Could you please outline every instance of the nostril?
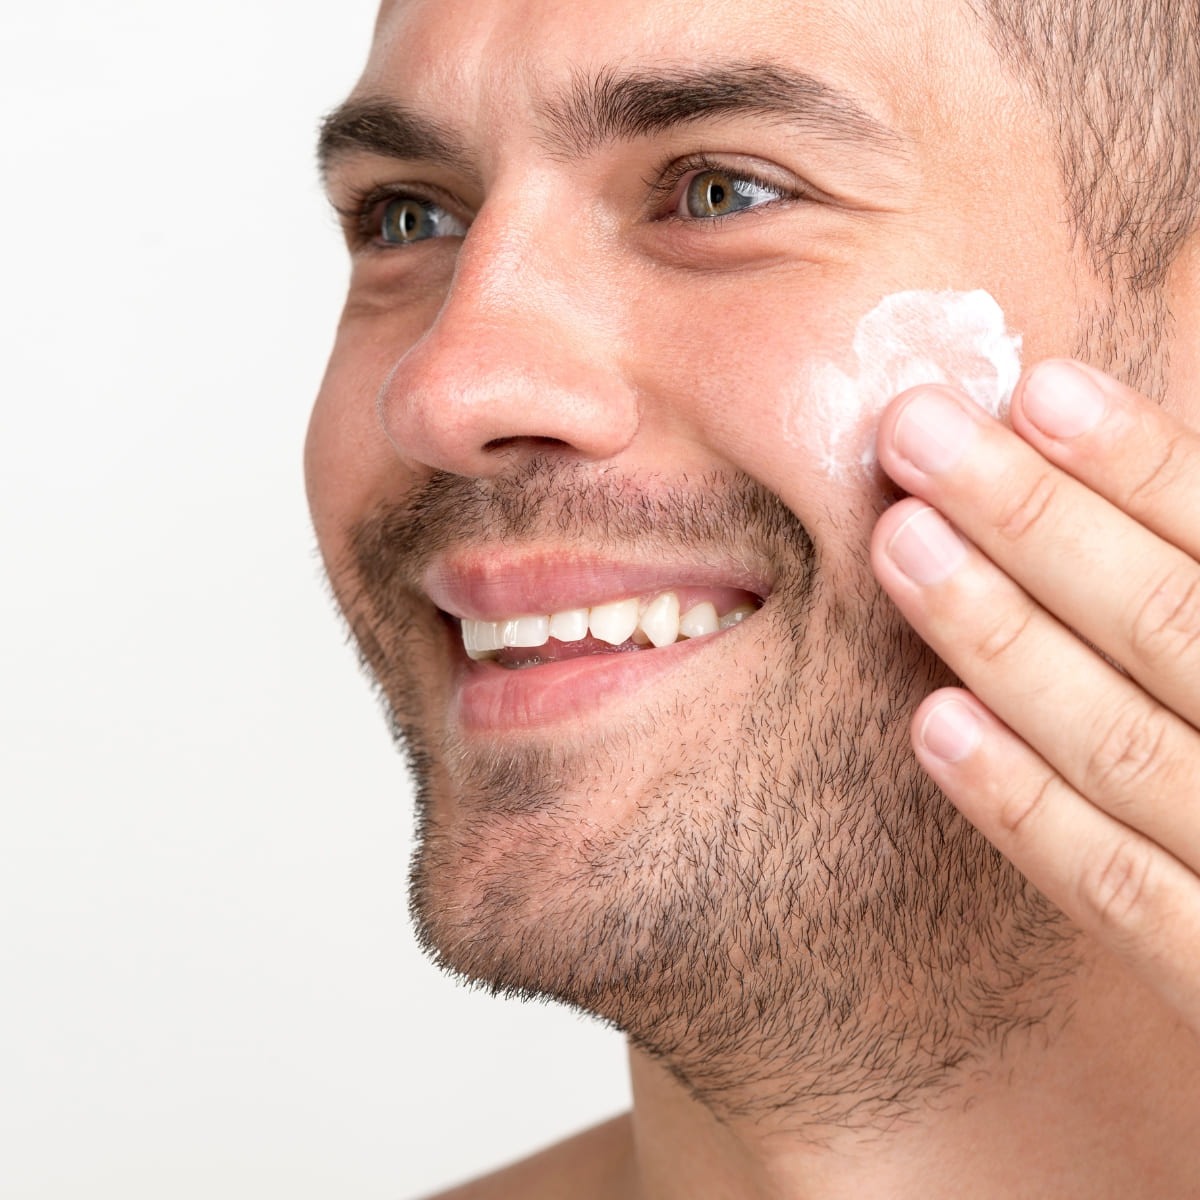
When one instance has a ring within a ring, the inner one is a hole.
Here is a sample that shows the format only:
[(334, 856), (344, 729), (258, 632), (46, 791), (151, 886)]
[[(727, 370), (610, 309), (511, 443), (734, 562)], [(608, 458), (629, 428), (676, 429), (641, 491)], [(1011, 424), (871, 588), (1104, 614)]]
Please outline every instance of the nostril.
[(569, 448), (569, 443), (562, 439), (550, 437), (532, 436), (510, 436), (490, 440), (482, 446), (485, 451), (499, 451), (522, 445), (545, 449), (554, 448)]

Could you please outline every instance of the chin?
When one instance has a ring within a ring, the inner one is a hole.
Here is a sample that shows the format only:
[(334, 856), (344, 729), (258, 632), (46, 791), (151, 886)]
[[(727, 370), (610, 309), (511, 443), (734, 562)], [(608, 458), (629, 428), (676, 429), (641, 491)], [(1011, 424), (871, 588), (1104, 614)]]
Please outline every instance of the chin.
[[(958, 815), (930, 784), (909, 749), (908, 718), (924, 694), (952, 680), (874, 585), (865, 562), (824, 571), (803, 527), (772, 498), (730, 490), (704, 498), (705, 527), (697, 531), (697, 506), (664, 500), (656, 554), (640, 547), (632, 527), (625, 550), (599, 558), (578, 548), (597, 524), (618, 541), (629, 498), (615, 488), (610, 510), (596, 499), (559, 511), (550, 528), (564, 549), (547, 554), (549, 536), (531, 483), (509, 505), (492, 481), (486, 511), (503, 514), (481, 530), (455, 484), (446, 484), (438, 514), (442, 536), (429, 537), (429, 503), (417, 524), (402, 513), (393, 533), (378, 522), (359, 536), (359, 582), (350, 592), (366, 601), (352, 624), (393, 712), (417, 781), (419, 837), (412, 874), (417, 931), (433, 959), (459, 976), (505, 994), (552, 997), (616, 1024), (714, 1108), (730, 1115), (754, 1104), (783, 1104), (763, 1078), (777, 1072), (781, 1087), (826, 1093), (838, 1078), (859, 1097), (894, 1103), (945, 1081), (947, 1064), (961, 1064), (1049, 1011), (1051, 984), (1070, 971), (1071, 939), (1062, 920)], [(629, 595), (648, 609), (664, 594), (745, 610), (740, 621), (637, 645), (636, 630), (603, 625), (576, 639), (578, 654), (559, 644), (489, 646), (486, 637), (513, 624), (515, 640), (546, 637), (556, 613), (622, 605)], [(553, 472), (546, 477), (544, 505), (571, 483)], [(580, 530), (564, 525), (563, 510), (580, 514)], [(912, 1043), (914, 1028), (940, 1032)]]

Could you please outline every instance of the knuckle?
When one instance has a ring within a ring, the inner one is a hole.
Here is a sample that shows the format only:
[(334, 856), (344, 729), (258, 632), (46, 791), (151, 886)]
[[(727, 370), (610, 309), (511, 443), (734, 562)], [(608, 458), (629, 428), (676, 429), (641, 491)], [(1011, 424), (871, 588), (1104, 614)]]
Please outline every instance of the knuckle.
[(1189, 463), (1190, 439), (1182, 433), (1176, 433), (1163, 442), (1155, 442), (1157, 454), (1145, 472), (1132, 483), (1127, 492), (1126, 505), (1132, 508), (1140, 508), (1170, 488), (1185, 472), (1194, 470), (1194, 463)]
[(1085, 911), (1094, 913), (1102, 925), (1110, 929), (1137, 929), (1145, 925), (1153, 908), (1156, 890), (1155, 851), (1151, 844), (1136, 835), (1122, 835), (1110, 852), (1084, 871), (1079, 883), (1079, 897)]
[(1139, 803), (1141, 790), (1164, 768), (1164, 745), (1168, 736), (1170, 719), (1163, 709), (1145, 707), (1145, 701), (1139, 698), (1122, 706), (1099, 738), (1087, 767), (1087, 789), (1090, 795), (1105, 796), (1105, 807), (1112, 810)]
[(1054, 507), (1059, 487), (1059, 478), (1053, 470), (1045, 470), (1038, 473), (1031, 484), (1011, 496), (1002, 498), (999, 508), (997, 526), (999, 533), (1009, 541), (1018, 541), (1045, 522), (1048, 513)]
[(1200, 576), (1190, 569), (1186, 574), (1177, 570), (1152, 589), (1148, 599), (1143, 603), (1134, 620), (1131, 635), (1132, 650), (1145, 662), (1177, 663), (1179, 659), (1192, 656), (1200, 646)]
[(1000, 829), (1007, 835), (1014, 838), (1020, 836), (1028, 825), (1036, 822), (1036, 817), (1050, 800), (1052, 793), (1059, 781), (1055, 775), (1051, 774), (1046, 776), (1035, 789), (1015, 792), (1008, 796), (997, 808), (997, 819)]
[(975, 647), (976, 656), (983, 664), (991, 664), (1004, 658), (1024, 636), (1029, 628), (1033, 615), (1030, 609), (1026, 608), (1014, 614), (1005, 612), (991, 622), (976, 638)]

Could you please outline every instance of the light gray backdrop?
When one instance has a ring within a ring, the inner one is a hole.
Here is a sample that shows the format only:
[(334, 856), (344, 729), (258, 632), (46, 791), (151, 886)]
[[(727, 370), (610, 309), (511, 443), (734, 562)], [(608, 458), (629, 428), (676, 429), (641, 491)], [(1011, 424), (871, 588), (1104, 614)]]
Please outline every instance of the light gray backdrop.
[(0, 435), (0, 1193), (6, 1200), (377, 1197), (397, 1200), (465, 1176), (623, 1107), (627, 1092), (619, 1037), (558, 1009), (505, 1005), (444, 980), (414, 950), (403, 895), (411, 819), (407, 782), (323, 591), (304, 506), (300, 462), (305, 417), (328, 350), (346, 273), (341, 241), (316, 184), (311, 155), (317, 118), (350, 88), (369, 43), (373, 0), (219, 0), (189, 7), (151, 0), (6, 4), (0, 23), (2, 425)]

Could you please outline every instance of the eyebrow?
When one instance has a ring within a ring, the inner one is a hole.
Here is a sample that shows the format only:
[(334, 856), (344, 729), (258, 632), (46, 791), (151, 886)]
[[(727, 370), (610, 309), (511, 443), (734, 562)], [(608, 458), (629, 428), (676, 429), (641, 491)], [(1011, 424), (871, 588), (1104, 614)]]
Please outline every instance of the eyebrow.
[(577, 75), (563, 94), (544, 99), (540, 107), (552, 147), (567, 157), (577, 157), (611, 142), (650, 136), (700, 120), (746, 115), (755, 116), (795, 127), (801, 132), (833, 141), (851, 143), (898, 155), (904, 152), (908, 140), (869, 113), (854, 97), (811, 74), (773, 64), (737, 62), (674, 71), (626, 72), (607, 70), (591, 76)]
[[(854, 97), (811, 74), (771, 64), (738, 62), (679, 70), (637, 71), (606, 70), (592, 75), (578, 74), (562, 92), (542, 97), (536, 108), (545, 127), (544, 138), (550, 152), (575, 160), (612, 142), (648, 137), (701, 120), (746, 115), (787, 124), (810, 136), (903, 158), (910, 140), (872, 115)], [(436, 161), (474, 175), (472, 159), (463, 140), (445, 126), (383, 96), (350, 99), (326, 117), (321, 126), (317, 156), (322, 178), (340, 158), (360, 152), (413, 161)]]
[(372, 154), (390, 158), (419, 161), (439, 161), (468, 173), (474, 173), (469, 154), (463, 141), (444, 126), (385, 97), (350, 98), (332, 112), (321, 122), (317, 151), (318, 169), (323, 180), (338, 160), (356, 154)]

